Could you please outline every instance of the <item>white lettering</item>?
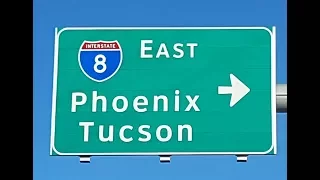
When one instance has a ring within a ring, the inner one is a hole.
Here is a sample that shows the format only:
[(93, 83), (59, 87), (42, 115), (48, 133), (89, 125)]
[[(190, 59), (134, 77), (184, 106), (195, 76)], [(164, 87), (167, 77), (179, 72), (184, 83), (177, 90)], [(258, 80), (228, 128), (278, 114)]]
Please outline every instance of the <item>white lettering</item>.
[(119, 134), (120, 139), (124, 142), (130, 142), (134, 139), (132, 137), (128, 138), (127, 139), (124, 135), (125, 130), (130, 129), (128, 130), (133, 130), (133, 127), (129, 125), (124, 125), (126, 126), (122, 126), (120, 129)]
[(104, 127), (105, 126), (101, 125), (99, 127), (99, 140), (102, 142), (112, 142), (113, 140), (114, 127), (111, 125), (110, 127), (109, 125), (108, 136), (106, 139), (104, 136)]
[(154, 42), (151, 40), (141, 40), (141, 46), (140, 51), (141, 49), (140, 56), (142, 58), (153, 58), (153, 55), (151, 54), (146, 54), (146, 51), (151, 51), (152, 49), (152, 47), (147, 47), (146, 44), (151, 44)]
[(84, 142), (88, 142), (89, 140), (89, 128), (90, 126), (94, 126), (94, 122), (79, 122), (79, 126), (85, 127), (84, 128), (84, 134), (83, 138)]
[(174, 44), (173, 48), (175, 52), (179, 53), (178, 54), (174, 54), (173, 57), (178, 59), (183, 57), (184, 56), (184, 52), (181, 48), (183, 47), (183, 44), (179, 43), (175, 43), (177, 44)]
[[(72, 94), (72, 98), (71, 107), (72, 105), (71, 110), (71, 112), (76, 112), (77, 108), (77, 106), (80, 106), (85, 104), (87, 100), (87, 96), (83, 93), (79, 92), (73, 92)], [(77, 101), (77, 97), (81, 97), (81, 100), (79, 101)]]
[(106, 112), (107, 110), (107, 100), (105, 96), (99, 96), (97, 95), (97, 91), (93, 91), (92, 96), (92, 112), (97, 112), (97, 108), (98, 100), (100, 100), (102, 104), (101, 106), (101, 110), (102, 112)]
[[(180, 142), (185, 141), (191, 142), (193, 139), (193, 134), (192, 126), (187, 124), (181, 125), (177, 125), (175, 130), (172, 130), (170, 126), (166, 125), (161, 125), (157, 127), (155, 132), (153, 131), (150, 132), (151, 126), (149, 125), (141, 125), (135, 127), (131, 125), (125, 125), (117, 128), (113, 125), (106, 126), (101, 124), (96, 127), (94, 122), (79, 122), (79, 126), (83, 128), (83, 142), (89, 142), (90, 138), (98, 138), (99, 141), (103, 143), (113, 143), (116, 137), (120, 141), (125, 143), (136, 142), (148, 142), (155, 138), (160, 142), (167, 142), (171, 140), (173, 136), (173, 133), (177, 133), (177, 141)], [(118, 136), (115, 136), (115, 130), (118, 129)], [(134, 134), (138, 134), (140, 136), (134, 139)], [(98, 132), (91, 130), (98, 128)]]
[(154, 104), (153, 111), (158, 111), (159, 109), (159, 101), (162, 100), (163, 102), (163, 111), (168, 111), (168, 98), (166, 96), (162, 95), (158, 96), (154, 96)]
[(145, 129), (149, 130), (150, 128), (150, 126), (148, 125), (142, 125), (138, 128), (138, 132), (146, 137), (144, 138), (139, 137), (138, 141), (139, 140), (141, 142), (147, 142), (151, 140), (151, 134), (147, 131), (143, 129)]
[(180, 99), (179, 95), (180, 91), (179, 90), (175, 90), (175, 98), (174, 103), (175, 101), (174, 106), (174, 111), (177, 111), (175, 112), (180, 111), (180, 100), (178, 99)]
[(159, 58), (161, 56), (165, 56), (167, 58), (171, 57), (170, 56), (166, 46), (166, 44), (162, 43), (161, 43), (157, 53), (156, 56), (156, 58)]
[(178, 125), (178, 141), (182, 141), (183, 139), (183, 130), (186, 129), (187, 131), (187, 139), (188, 141), (192, 141), (192, 127), (189, 125)]
[[(89, 103), (86, 101), (90, 102), (91, 108), (90, 106), (91, 112), (106, 112), (111, 110), (115, 112), (121, 113), (127, 111), (129, 107), (136, 112), (143, 113), (151, 110), (155, 112), (161, 111), (162, 112), (168, 112), (169, 108), (173, 111), (178, 112), (185, 108), (184, 111), (191, 111), (192, 109), (195, 111), (201, 111), (197, 103), (197, 102), (200, 97), (199, 95), (192, 96), (188, 95), (184, 95), (187, 100), (188, 104), (186, 104), (184, 100), (182, 105), (180, 99), (180, 91), (175, 89), (174, 93), (174, 97), (165, 95), (157, 95), (149, 97), (143, 96), (138, 96), (128, 99), (124, 96), (116, 96), (112, 99), (109, 100), (107, 97), (100, 94), (96, 91), (92, 91), (92, 96), (90, 97), (84, 93), (80, 92), (76, 92), (72, 93), (72, 99), (71, 112), (77, 112), (78, 106), (82, 106)], [(168, 106), (170, 101), (170, 107)], [(185, 107), (179, 107), (183, 105)], [(87, 108), (83, 110), (88, 110)], [(88, 106), (84, 106), (83, 108)]]
[(186, 108), (185, 111), (190, 111), (192, 107), (195, 111), (200, 111), (200, 110), (197, 105), (196, 103), (197, 99), (198, 101), (199, 95), (196, 95), (193, 99), (191, 96), (187, 95), (186, 97), (189, 102), (189, 104)]
[[(172, 50), (172, 57), (176, 59), (180, 59), (184, 57), (186, 53), (185, 52), (189, 50), (189, 56), (190, 58), (194, 58), (195, 56), (195, 49), (198, 45), (198, 43), (188, 43), (184, 44), (182, 43), (178, 43), (172, 44), (174, 45), (170, 47), (165, 43), (160, 43), (160, 44), (157, 49), (156, 54), (155, 53), (153, 50), (152, 43), (153, 45), (153, 40), (141, 40), (140, 45), (140, 58), (144, 59), (147, 58), (149, 59), (154, 57), (154, 53), (156, 59), (163, 57), (166, 58), (171, 58), (168, 47)], [(149, 51), (149, 53), (146, 52)]]
[(133, 106), (136, 111), (139, 112), (146, 112), (147, 110), (147, 108), (146, 107), (140, 108), (138, 107), (141, 106), (147, 106), (148, 104), (148, 99), (144, 96), (138, 96), (134, 99), (133, 104)]
[(187, 43), (187, 46), (190, 47), (190, 58), (194, 58), (195, 51), (195, 47), (198, 46), (198, 43)]
[[(166, 142), (170, 140), (172, 136), (172, 131), (170, 127), (166, 125), (162, 125), (158, 127), (156, 131), (156, 135), (157, 139), (161, 142)], [(161, 130), (164, 129), (165, 129), (167, 133), (167, 136), (166, 137), (162, 137), (161, 134)]]
[[(112, 105), (113, 109), (117, 112), (122, 112), (126, 111), (126, 110), (128, 107), (128, 101), (126, 97), (122, 96), (116, 96), (113, 100)], [(121, 109), (120, 107), (119, 109), (118, 105), (118, 101), (121, 100), (123, 104)]]

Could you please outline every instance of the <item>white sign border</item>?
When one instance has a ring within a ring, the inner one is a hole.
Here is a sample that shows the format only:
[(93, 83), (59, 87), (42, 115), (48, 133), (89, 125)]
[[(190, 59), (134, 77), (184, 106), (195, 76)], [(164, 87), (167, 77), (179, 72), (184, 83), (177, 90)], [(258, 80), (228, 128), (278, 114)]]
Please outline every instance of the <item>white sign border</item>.
[[(51, 124), (50, 147), (50, 155), (54, 155), (53, 152), (58, 155), (63, 156), (134, 156), (167, 155), (261, 155), (270, 153), (273, 149), (273, 154), (277, 154), (276, 114), (276, 28), (274, 25), (271, 30), (265, 27), (71, 27), (63, 28), (58, 33), (58, 28), (55, 28), (54, 56), (54, 66), (53, 81), (52, 104)], [(56, 106), (57, 81), (58, 71), (58, 57), (59, 37), (62, 32), (69, 30), (187, 30), (199, 30), (203, 29), (218, 30), (235, 30), (242, 29), (246, 30), (255, 29), (259, 29), (266, 30), (270, 34), (271, 38), (271, 91), (272, 131), (272, 142), (271, 146), (267, 151), (261, 152), (152, 152), (136, 153), (138, 152), (114, 153), (63, 153), (58, 151), (54, 146)]]

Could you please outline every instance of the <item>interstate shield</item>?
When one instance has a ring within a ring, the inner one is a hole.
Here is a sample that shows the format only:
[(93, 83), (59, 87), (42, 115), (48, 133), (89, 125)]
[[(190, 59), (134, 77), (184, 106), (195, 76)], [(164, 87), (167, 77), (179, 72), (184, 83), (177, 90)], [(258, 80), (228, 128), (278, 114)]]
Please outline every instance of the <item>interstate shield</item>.
[(96, 82), (102, 82), (107, 80), (114, 76), (120, 68), (122, 61), (122, 50), (120, 45), (118, 41), (84, 41), (81, 46), (79, 50), (78, 56), (78, 60), (80, 68), (85, 75), (90, 79)]

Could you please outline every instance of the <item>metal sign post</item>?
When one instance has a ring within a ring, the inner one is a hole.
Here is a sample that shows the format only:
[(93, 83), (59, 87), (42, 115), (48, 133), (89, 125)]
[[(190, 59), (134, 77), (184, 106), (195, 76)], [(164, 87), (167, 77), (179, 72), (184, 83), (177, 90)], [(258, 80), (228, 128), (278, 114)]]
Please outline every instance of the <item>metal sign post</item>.
[(277, 97), (276, 101), (277, 113), (287, 113), (287, 84), (277, 84), (276, 91), (276, 99)]

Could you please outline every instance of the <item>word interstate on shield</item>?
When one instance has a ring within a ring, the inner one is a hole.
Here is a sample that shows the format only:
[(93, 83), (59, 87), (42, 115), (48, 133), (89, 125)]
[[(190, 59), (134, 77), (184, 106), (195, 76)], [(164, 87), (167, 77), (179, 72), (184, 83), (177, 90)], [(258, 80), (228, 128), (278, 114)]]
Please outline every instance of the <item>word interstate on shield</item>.
[[(132, 112), (132, 108), (137, 113), (144, 113), (149, 111), (156, 112), (180, 112), (182, 111), (187, 112), (192, 111), (199, 112), (200, 108), (197, 103), (200, 95), (186, 95), (180, 98), (180, 90), (173, 90), (174, 98), (170, 99), (165, 95), (156, 95), (152, 97), (141, 96), (137, 96), (130, 101), (126, 96), (116, 96), (111, 100), (97, 91), (93, 91), (89, 94), (82, 92), (72, 92), (71, 97), (71, 112), (75, 113), (81, 108), (88, 108), (84, 111), (95, 113), (107, 113), (111, 111), (114, 113), (125, 113), (128, 109)], [(96, 134), (90, 134), (90, 129), (95, 128), (99, 128), (99, 141), (104, 142), (113, 142), (116, 133), (122, 142), (128, 143), (133, 141), (148, 142), (155, 136), (159, 142), (167, 142), (171, 140), (174, 132), (177, 132), (177, 141), (192, 141), (192, 126), (188, 124), (177, 125), (176, 129), (172, 130), (173, 127), (168, 125), (161, 125), (156, 128), (155, 135), (150, 132), (151, 125), (146, 124), (140, 125), (138, 128), (131, 125), (125, 125), (115, 128), (113, 124), (108, 126), (108, 133), (105, 133), (106, 129), (105, 125), (99, 124), (95, 124), (94, 120), (89, 121), (83, 121), (79, 122), (79, 128), (82, 128), (84, 142), (89, 142), (91, 137), (97, 138)], [(117, 73), (122, 73), (118, 71), (122, 63), (122, 50), (119, 41), (84, 41), (79, 50), (78, 62), (81, 70), (88, 78), (98, 83), (104, 82), (112, 77)], [(175, 43), (172, 48), (175, 53), (171, 56), (165, 43), (162, 43), (157, 47), (152, 46), (153, 40), (141, 40), (140, 49), (140, 59), (161, 58), (159, 57), (170, 58), (184, 58), (184, 50), (188, 50), (189, 58), (194, 58), (195, 54), (195, 48), (199, 45), (196, 43)], [(129, 136), (129, 131), (134, 131), (139, 133), (140, 137), (136, 139)], [(181, 98), (185, 98), (189, 104), (182, 104), (180, 102)], [(169, 106), (169, 102), (174, 102), (173, 108)], [(153, 55), (153, 49), (157, 49)], [(115, 129), (120, 129), (115, 133)]]

